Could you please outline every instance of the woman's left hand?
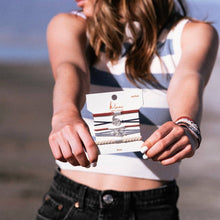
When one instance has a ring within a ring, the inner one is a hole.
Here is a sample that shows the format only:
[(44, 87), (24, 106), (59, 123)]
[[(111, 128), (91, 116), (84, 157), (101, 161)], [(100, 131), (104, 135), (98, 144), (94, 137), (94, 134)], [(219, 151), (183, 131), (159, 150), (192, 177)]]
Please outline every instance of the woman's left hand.
[(173, 164), (180, 161), (185, 158), (192, 157), (194, 154), (197, 148), (198, 143), (194, 137), (187, 128), (182, 127), (178, 125), (171, 121), (170, 121), (164, 124), (159, 128), (146, 140), (142, 146), (142, 152), (146, 150), (148, 147), (148, 150), (146, 151), (144, 156), (155, 161), (159, 161), (164, 165), (168, 165)]

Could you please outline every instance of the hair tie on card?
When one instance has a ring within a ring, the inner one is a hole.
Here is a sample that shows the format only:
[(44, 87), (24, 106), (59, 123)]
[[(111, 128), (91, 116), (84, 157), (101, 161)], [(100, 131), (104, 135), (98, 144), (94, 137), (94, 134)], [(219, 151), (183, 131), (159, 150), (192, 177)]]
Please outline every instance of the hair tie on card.
[(139, 141), (141, 140), (141, 136), (136, 136), (138, 137), (126, 138), (120, 137), (116, 139), (112, 140), (114, 139), (110, 140), (102, 140), (96, 141), (96, 144), (99, 145), (111, 144), (118, 143), (124, 143), (128, 142)]
[[(127, 137), (123, 139), (117, 138), (117, 141), (115, 141), (115, 137), (121, 137), (129, 135), (134, 135), (134, 134), (138, 136), (138, 140), (141, 136), (140, 135), (140, 127), (139, 118), (137, 114), (139, 114), (139, 110), (131, 110), (133, 111), (128, 111), (105, 113), (93, 114), (94, 120), (94, 128), (95, 136), (98, 137), (102, 137), (102, 139), (107, 136), (108, 140), (97, 141), (96, 143), (102, 144), (113, 143), (117, 142), (115, 143), (123, 142), (136, 141), (137, 137), (133, 138), (129, 137)], [(110, 137), (114, 138), (111, 140), (109, 140), (109, 136)], [(134, 116), (135, 113), (135, 118)]]
[(86, 96), (87, 100), (87, 105), (88, 109), (93, 115), (93, 129), (94, 139), (98, 147), (101, 154), (104, 154), (120, 152), (130, 152), (139, 151), (142, 144), (140, 130), (139, 109), (143, 104), (142, 94), (142, 90), (136, 89), (138, 90), (133, 90), (101, 93), (89, 94)]
[(137, 113), (140, 111), (137, 109), (133, 110), (121, 111), (114, 111), (110, 112), (100, 113), (93, 114), (93, 117), (99, 117), (112, 115), (117, 114), (126, 114), (133, 113)]

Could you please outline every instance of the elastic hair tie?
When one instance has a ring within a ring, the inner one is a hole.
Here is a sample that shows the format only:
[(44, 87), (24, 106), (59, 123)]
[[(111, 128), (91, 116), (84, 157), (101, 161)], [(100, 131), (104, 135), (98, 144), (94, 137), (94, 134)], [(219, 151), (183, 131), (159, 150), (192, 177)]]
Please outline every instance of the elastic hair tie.
[(200, 129), (197, 123), (189, 117), (187, 116), (182, 116), (178, 118), (175, 122), (176, 124), (181, 126), (187, 128), (193, 136), (194, 136), (197, 141), (197, 149), (198, 149), (201, 143), (202, 138), (201, 135)]
[(139, 112), (138, 108), (134, 110), (119, 111), (111, 112), (99, 113), (93, 114), (94, 122), (94, 129), (96, 140), (96, 144), (98, 145), (102, 145), (118, 143), (123, 143), (139, 141), (141, 140), (140, 129)]
[(96, 144), (99, 145), (111, 144), (118, 143), (123, 143), (130, 142), (139, 141), (143, 138), (142, 137), (138, 135), (139, 136), (133, 137), (117, 137), (117, 139), (111, 140), (102, 140), (96, 141)]

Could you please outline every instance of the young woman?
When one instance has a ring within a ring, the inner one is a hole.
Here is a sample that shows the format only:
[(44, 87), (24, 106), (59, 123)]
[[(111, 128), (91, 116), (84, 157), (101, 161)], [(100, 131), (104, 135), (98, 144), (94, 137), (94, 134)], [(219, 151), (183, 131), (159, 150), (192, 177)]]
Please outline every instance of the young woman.
[[(199, 126), (202, 110), (202, 95), (211, 73), (214, 63), (218, 46), (218, 37), (214, 28), (209, 24), (188, 18), (182, 1), (164, 0), (76, 0), (78, 6), (82, 8), (82, 12), (74, 12), (66, 14), (60, 14), (53, 18), (48, 27), (48, 44), (50, 59), (55, 81), (53, 104), (52, 130), (49, 139), (50, 146), (58, 166), (51, 188), (44, 198), (44, 203), (39, 210), (37, 219), (158, 219), (178, 219), (178, 210), (176, 205), (178, 197), (178, 188), (175, 181), (178, 175), (178, 168), (181, 160), (193, 156), (201, 141)], [(91, 130), (92, 119), (85, 105), (85, 94), (92, 93), (125, 90), (132, 90), (138, 88), (142, 90), (144, 103), (140, 110), (141, 134), (144, 142), (139, 152), (99, 155), (99, 150), (92, 137)]]

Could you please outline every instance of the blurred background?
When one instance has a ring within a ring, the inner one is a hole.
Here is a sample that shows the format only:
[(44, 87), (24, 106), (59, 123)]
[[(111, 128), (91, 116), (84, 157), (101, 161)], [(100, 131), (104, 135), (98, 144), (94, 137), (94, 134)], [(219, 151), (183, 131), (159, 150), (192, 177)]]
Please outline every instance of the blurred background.
[[(50, 121), (52, 110), (51, 100), (52, 96), (53, 81), (49, 63), (45, 36), (48, 22), (55, 15), (60, 12), (66, 12), (77, 8), (73, 0), (22, 0), (18, 1), (10, 0), (1, 0), (0, 15), (0, 145), (0, 216), (0, 220), (30, 220), (35, 219), (36, 212), (41, 204), (43, 194), (47, 191), (53, 177), (54, 165), (54, 160), (50, 151), (47, 139), (50, 131)], [(180, 186), (180, 197), (179, 204), (181, 220), (216, 220), (220, 219), (220, 146), (219, 142), (220, 130), (220, 103), (219, 99), (220, 89), (220, 56), (218, 56), (214, 70), (204, 96), (204, 110), (201, 128), (203, 136), (203, 143), (193, 158), (185, 160), (181, 166), (180, 176), (177, 180)], [(190, 0), (189, 8), (192, 16), (198, 18), (206, 18), (212, 22), (220, 34), (220, 0)]]

